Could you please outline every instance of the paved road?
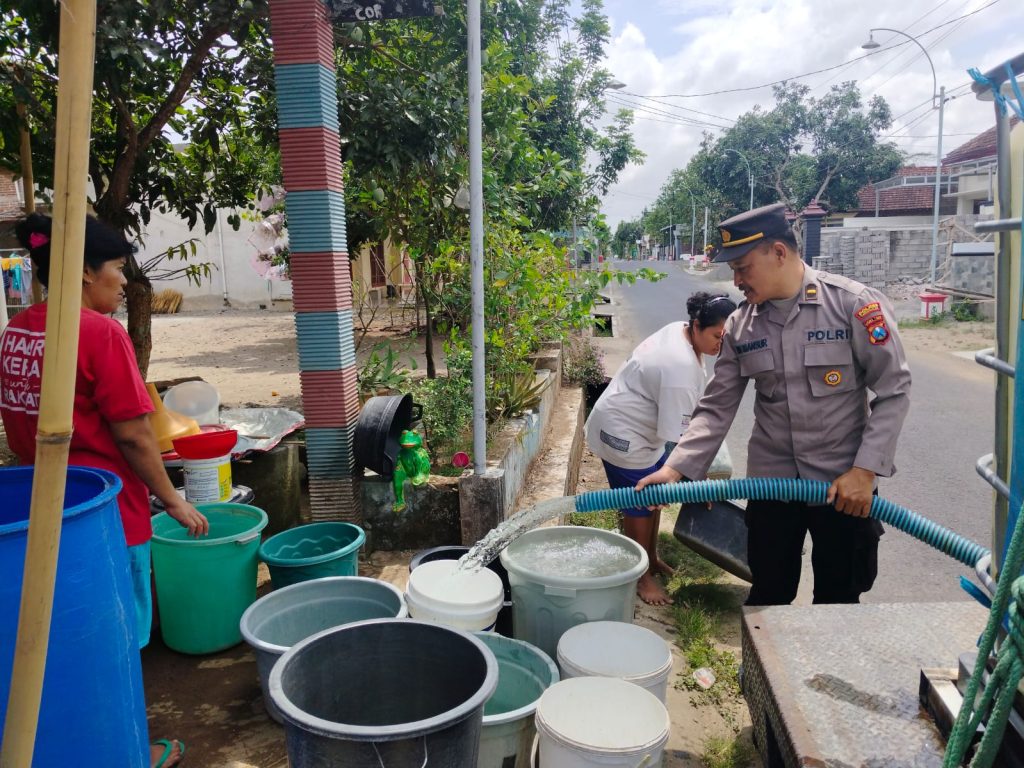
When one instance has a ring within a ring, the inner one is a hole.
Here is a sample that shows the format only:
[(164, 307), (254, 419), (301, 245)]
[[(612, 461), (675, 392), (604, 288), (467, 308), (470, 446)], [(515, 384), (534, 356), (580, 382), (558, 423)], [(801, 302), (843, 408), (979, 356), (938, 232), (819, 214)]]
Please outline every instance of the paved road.
[[(910, 351), (909, 358), (914, 379), (911, 409), (900, 440), (897, 475), (880, 483), (880, 493), (990, 548), (992, 494), (973, 468), (978, 457), (993, 450), (994, 377), (992, 373), (953, 353)], [(731, 290), (729, 283), (716, 283), (701, 275), (690, 275), (679, 263), (653, 262), (621, 262), (613, 265), (626, 270), (648, 265), (670, 275), (656, 284), (641, 282), (633, 286), (610, 288), (615, 339), (603, 339), (608, 371), (612, 374), (634, 345), (664, 324), (686, 318), (685, 299), (693, 290)], [(899, 531), (889, 531), (882, 539), (880, 550), (880, 575), (873, 590), (864, 599), (870, 602), (923, 602), (969, 599), (959, 586), (958, 576), (970, 571)], [(738, 477), (745, 474), (746, 444), (752, 425), (752, 386), (727, 437)], [(807, 539), (804, 577), (798, 602), (810, 602), (810, 543)]]

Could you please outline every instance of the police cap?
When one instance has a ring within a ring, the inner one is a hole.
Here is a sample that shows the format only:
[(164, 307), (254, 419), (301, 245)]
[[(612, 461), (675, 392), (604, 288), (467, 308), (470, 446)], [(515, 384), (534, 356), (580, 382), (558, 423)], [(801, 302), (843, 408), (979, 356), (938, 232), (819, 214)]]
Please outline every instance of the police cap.
[(722, 222), (718, 226), (721, 235), (722, 245), (714, 260), (718, 262), (728, 262), (742, 257), (764, 240), (768, 238), (789, 236), (792, 230), (785, 216), (786, 206), (782, 203), (776, 203), (741, 213)]

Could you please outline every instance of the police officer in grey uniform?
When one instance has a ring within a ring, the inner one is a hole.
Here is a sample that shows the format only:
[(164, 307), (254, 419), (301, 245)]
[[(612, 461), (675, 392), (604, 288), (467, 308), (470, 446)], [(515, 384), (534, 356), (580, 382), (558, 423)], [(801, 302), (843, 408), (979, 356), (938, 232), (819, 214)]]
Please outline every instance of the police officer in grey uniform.
[(810, 506), (796, 502), (750, 501), (747, 508), (748, 560), (754, 580), (747, 605), (789, 604), (796, 596), (800, 577), (803, 543), (808, 530), (813, 540), (814, 603), (855, 603), (874, 583), (881, 524), (867, 517), (878, 476), (892, 476), (897, 440), (908, 409), (911, 377), (890, 304), (883, 294), (847, 278), (812, 269), (802, 261), (781, 203), (746, 212), (720, 223), (722, 246), (716, 260), (733, 268), (734, 283), (747, 297), (725, 323), (722, 349), (711, 379), (684, 435), (662, 469), (641, 480), (636, 489), (652, 484), (703, 479), (730, 427), (749, 380), (755, 383), (754, 425), (748, 448), (748, 477), (806, 478), (830, 483), (827, 506)]

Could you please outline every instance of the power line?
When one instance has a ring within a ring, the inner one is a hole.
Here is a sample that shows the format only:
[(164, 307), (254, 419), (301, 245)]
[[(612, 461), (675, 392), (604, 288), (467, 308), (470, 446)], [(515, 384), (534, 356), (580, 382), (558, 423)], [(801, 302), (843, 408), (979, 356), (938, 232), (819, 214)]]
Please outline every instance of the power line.
[[(792, 81), (831, 71), (845, 67), (851, 64), (894, 49), (909, 45), (911, 41), (904, 41), (888, 47), (876, 49), (849, 61), (801, 74), (757, 85), (692, 94), (655, 94), (645, 98), (699, 98), (718, 95), (759, 90)], [(992, 0), (985, 5), (960, 17), (941, 23), (919, 34), (924, 35), (977, 14), (999, 3), (1002, 0)]]
[[(900, 61), (909, 54), (909, 58), (891, 75), (871, 92), (876, 94), (879, 89), (895, 77), (905, 71), (924, 55), (916, 45), (902, 51), (875, 69), (865, 77), (860, 78), (863, 83), (890, 66)], [(955, 24), (960, 17), (956, 15), (959, 11), (955, 10), (944, 19), (943, 23)], [(938, 41), (926, 44), (918, 42), (920, 46), (926, 50), (934, 46)], [(901, 38), (893, 33), (886, 41), (886, 43)], [(918, 33), (918, 37), (923, 37), (933, 30)], [(970, 1), (959, 10), (962, 10), (970, 5)]]
[[(951, 0), (943, 0), (939, 4), (920, 16), (916, 19), (905, 26), (908, 30), (928, 16), (935, 12)], [(852, 62), (828, 79), (811, 88), (812, 92), (832, 82), (842, 75), (846, 70), (854, 66), (854, 62)], [(884, 42), (888, 44), (891, 40), (896, 39), (894, 35)], [(894, 61), (900, 57), (896, 56), (890, 61)], [(884, 68), (887, 64), (881, 66)]]
[(656, 102), (657, 103), (673, 109), (686, 111), (730, 122), (735, 122), (735, 119), (724, 116), (702, 111), (673, 104), (660, 98), (647, 96), (626, 91), (619, 91), (621, 95), (633, 97)]
[(639, 103), (626, 100), (619, 97), (608, 96), (608, 100), (615, 104), (650, 114), (669, 118), (681, 125), (685, 125), (697, 127), (709, 127), (723, 130), (728, 127), (679, 115)]

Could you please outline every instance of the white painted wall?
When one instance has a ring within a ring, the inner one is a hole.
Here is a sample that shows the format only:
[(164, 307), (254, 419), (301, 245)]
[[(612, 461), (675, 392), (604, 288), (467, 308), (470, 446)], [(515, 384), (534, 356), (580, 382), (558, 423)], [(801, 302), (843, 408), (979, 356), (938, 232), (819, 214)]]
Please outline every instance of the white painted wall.
[[(212, 309), (224, 306), (225, 293), (230, 306), (241, 308), (254, 308), (262, 304), (269, 308), (273, 301), (290, 300), (292, 296), (291, 281), (269, 281), (260, 276), (253, 265), (256, 249), (248, 240), (254, 231), (255, 223), (243, 217), (240, 229), (236, 231), (226, 222), (231, 210), (223, 209), (218, 212), (218, 225), (207, 235), (199, 222), (194, 230), (189, 230), (187, 222), (173, 215), (153, 212), (149, 225), (144, 228), (138, 258), (141, 262), (194, 237), (198, 242), (194, 263), (210, 262), (212, 275), (198, 286), (183, 277), (154, 283), (154, 291), (172, 287), (184, 295), (183, 309)], [(171, 269), (182, 263), (176, 259), (163, 262)]]

